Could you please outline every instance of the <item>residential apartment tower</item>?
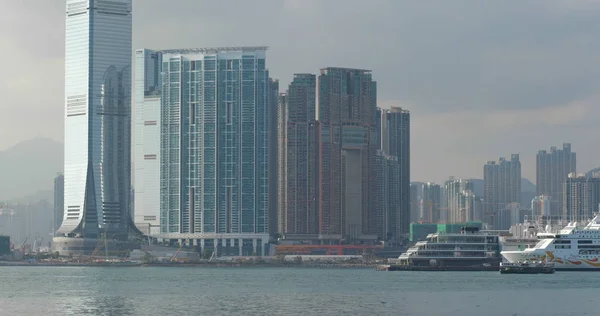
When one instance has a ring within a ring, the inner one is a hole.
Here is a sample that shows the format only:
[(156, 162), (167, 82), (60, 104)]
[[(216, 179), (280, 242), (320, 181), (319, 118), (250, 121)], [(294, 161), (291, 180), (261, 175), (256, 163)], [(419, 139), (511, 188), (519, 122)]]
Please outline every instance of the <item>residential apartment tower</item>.
[(501, 157), (498, 162), (490, 161), (484, 166), (484, 194), (483, 201), (484, 205), (485, 221), (495, 229), (497, 226), (493, 219), (498, 217), (498, 212), (505, 209), (507, 204), (514, 203), (520, 203), (521, 199), (521, 165), (518, 154), (512, 154), (510, 160)]
[(285, 219), (283, 225), (281, 233), (288, 234), (310, 234), (314, 235), (318, 233), (318, 219), (316, 193), (317, 187), (317, 162), (316, 111), (316, 76), (312, 74), (295, 74), (293, 80), (290, 84), (286, 96), (286, 110), (284, 119), (285, 123), (280, 125), (286, 130), (283, 131), (286, 143), (285, 158), (286, 167), (284, 171), (286, 173), (284, 187), (286, 197), (282, 212)]
[[(160, 151), (152, 154), (154, 142), (140, 153), (136, 160), (158, 160), (158, 168), (154, 165), (154, 171), (159, 170), (159, 232), (157, 237), (177, 240), (216, 252), (220, 255), (263, 255), (269, 238), (270, 215), (269, 202), (269, 170), (269, 125), (271, 118), (269, 108), (273, 87), (266, 68), (266, 47), (229, 47), (231, 48), (179, 49), (154, 52), (160, 59), (160, 117), (155, 121), (160, 132)], [(154, 176), (149, 185), (156, 190)]]
[(318, 81), (319, 109), (319, 171), (319, 233), (325, 238), (339, 239), (346, 238), (354, 240), (368, 238), (369, 232), (366, 224), (369, 218), (373, 167), (377, 148), (377, 140), (375, 120), (376, 85), (369, 70), (330, 67), (322, 69)]
[(571, 144), (565, 142), (560, 150), (555, 147), (551, 147), (549, 151), (544, 150), (540, 150), (536, 157), (536, 195), (539, 196), (543, 195), (547, 196), (551, 202), (551, 216), (562, 216), (564, 189), (564, 184), (567, 180), (569, 174), (576, 172), (576, 153), (571, 151)]
[(385, 142), (384, 147), (387, 154), (397, 157), (399, 168), (398, 174), (399, 178), (398, 182), (399, 188), (399, 219), (400, 225), (399, 232), (407, 236), (410, 231), (410, 221), (419, 219), (411, 219), (410, 214), (411, 207), (410, 194), (410, 111), (398, 107), (394, 107), (386, 111), (384, 135), (382, 138)]

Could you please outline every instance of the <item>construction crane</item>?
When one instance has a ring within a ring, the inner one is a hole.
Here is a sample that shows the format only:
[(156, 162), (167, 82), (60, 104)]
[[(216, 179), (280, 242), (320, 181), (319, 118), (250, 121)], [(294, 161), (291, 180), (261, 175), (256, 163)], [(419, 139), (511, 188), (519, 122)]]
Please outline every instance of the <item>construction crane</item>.
[[(440, 221), (440, 217), (436, 220), (434, 220), (434, 216), (433, 212), (434, 206), (439, 211), (446, 210), (446, 211), (450, 208), (446, 207), (441, 207), (441, 204), (434, 202), (428, 201), (424, 202), (421, 202), (421, 206), (422, 206), (424, 211), (427, 206), (429, 215), (427, 219), (428, 223), (433, 223), (437, 221)], [(421, 216), (420, 222), (422, 223), (423, 222), (423, 218)], [(441, 218), (441, 214), (437, 214), (440, 216)]]
[(39, 234), (36, 234), (34, 241), (34, 242), (33, 246), (31, 250), (35, 253), (39, 253), (41, 249), (42, 245), (43, 239)]
[(101, 249), (103, 245), (104, 244), (102, 240), (99, 240), (97, 243), (96, 247), (92, 253), (90, 254), (89, 259), (92, 260)]
[(23, 252), (24, 252), (26, 244), (27, 240), (28, 242), (29, 237), (26, 237), (21, 247), (20, 246), (20, 251)]
[[(104, 235), (104, 238), (98, 240), (97, 245), (95, 249), (89, 257), (91, 261), (102, 249), (104, 249), (105, 253), (105, 258), (109, 257), (108, 256), (108, 247), (107, 242), (106, 235)], [(110, 239), (112, 240), (116, 235), (117, 234), (113, 234)]]
[(177, 256), (183, 247), (184, 247), (185, 243), (181, 243), (180, 247), (177, 250), (170, 260), (170, 262), (172, 262), (176, 261)]

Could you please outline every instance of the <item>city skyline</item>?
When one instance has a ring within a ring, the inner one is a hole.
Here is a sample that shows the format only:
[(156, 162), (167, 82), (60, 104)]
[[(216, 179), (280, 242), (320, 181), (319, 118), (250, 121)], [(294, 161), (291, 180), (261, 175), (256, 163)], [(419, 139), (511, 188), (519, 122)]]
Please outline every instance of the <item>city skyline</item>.
[[(411, 164), (422, 159), (411, 154), (411, 144), (432, 146), (412, 139), (411, 106), (424, 111), (416, 103), (379, 100), (379, 76), (370, 68), (370, 58), (354, 69), (343, 57), (316, 72), (295, 71), (286, 91), (280, 92), (280, 79), (271, 74), (266, 45), (197, 46), (205, 48), (133, 49), (133, 0), (65, 0), (64, 115), (64, 172), (58, 172), (54, 182), (53, 239), (48, 248), (57, 256), (96, 255), (103, 243), (105, 260), (109, 255), (132, 259), (130, 251), (141, 245), (180, 246), (169, 262), (175, 262), (182, 247), (211, 260), (217, 257), (298, 255), (299, 250), (322, 249), (342, 255), (346, 250), (362, 248), (363, 260), (366, 249), (406, 247), (413, 239), (414, 228), (438, 226), (436, 231), (449, 233), (448, 227), (463, 227), (461, 237), (477, 225), (484, 229), (508, 231), (532, 219), (536, 222), (598, 218), (600, 199), (600, 176), (576, 173), (576, 153), (569, 142), (563, 142), (563, 149), (543, 147), (536, 141), (536, 189), (523, 179), (519, 141), (532, 135), (517, 127), (521, 124), (535, 132), (540, 123), (553, 125), (557, 119), (538, 115), (535, 121), (517, 122), (499, 131), (519, 130), (519, 137), (494, 148), (509, 145), (511, 154), (483, 164), (483, 181), (466, 176), (455, 169), (443, 186), (431, 182), (411, 184)], [(471, 125), (486, 123), (473, 132), (474, 136), (495, 130), (494, 119), (510, 120), (490, 110), (491, 115), (472, 117)], [(458, 150), (437, 146), (435, 155), (426, 156), (427, 173)], [(31, 203), (18, 214), (27, 232), (23, 246), (35, 230)], [(465, 126), (459, 125), (440, 133), (434, 130), (452, 123), (447, 121), (427, 129), (440, 140)], [(477, 156), (497, 140), (487, 138), (484, 145), (471, 144), (471, 156)], [(11, 232), (16, 212), (9, 203), (4, 203)], [(136, 257), (148, 262), (160, 256), (136, 251)], [(551, 208), (562, 203), (560, 216)], [(41, 249), (37, 234), (33, 249)], [(573, 112), (559, 114), (559, 122)], [(510, 89), (511, 97), (520, 90)], [(458, 251), (457, 259), (467, 253)]]
[[(421, 30), (416, 19), (410, 26), (413, 33), (399, 32), (397, 11), (405, 7), (437, 17), (430, 22), (443, 22), (446, 13), (436, 6), (375, 0), (356, 12), (351, 0), (271, 0), (269, 9), (240, 2), (231, 8), (208, 0), (177, 0), (163, 7), (164, 0), (56, 0), (63, 2), (64, 46), (62, 116), (64, 134), (62, 168), (53, 164), (51, 150), (34, 142), (19, 151), (0, 151), (0, 166), (18, 170), (4, 178), (23, 178), (34, 187), (37, 164), (53, 170), (53, 197), (33, 202), (45, 193), (40, 191), (29, 197), (0, 201), (0, 265), (76, 266), (82, 278), (94, 274), (83, 267), (261, 267), (374, 268), (378, 271), (467, 271), (527, 274), (552, 273), (556, 270), (594, 270), (600, 254), (600, 167), (585, 165), (594, 159), (598, 94), (594, 84), (569, 72), (576, 62), (551, 74), (554, 54), (562, 50), (548, 47), (548, 37), (534, 36), (547, 49), (516, 58), (506, 48), (505, 36), (516, 42), (533, 43), (517, 31), (535, 34), (537, 24), (563, 26), (574, 10), (592, 7), (559, 5), (560, 0), (547, 0), (545, 5), (526, 3), (518, 8), (538, 13), (549, 21), (512, 16), (532, 24), (505, 34), (487, 28), (482, 39), (472, 29), (459, 31), (430, 24)], [(491, 4), (498, 16), (479, 8), (477, 19), (506, 23), (512, 8)], [(282, 35), (299, 40), (293, 45), (274, 45), (285, 58), (272, 73), (270, 39), (278, 43)], [(137, 8), (142, 21), (160, 9), (162, 20), (133, 32)], [(36, 132), (58, 124), (48, 115), (46, 124), (33, 120), (49, 109), (43, 108), (26, 125)], [(22, 78), (8, 73), (9, 94), (19, 90), (30, 65), (24, 64)], [(124, 281), (122, 274), (91, 278), (103, 288)], [(104, 301), (102, 305), (148, 310), (146, 303)], [(487, 48), (480, 59), (462, 53), (474, 41)], [(137, 46), (132, 36), (153, 33), (153, 44)], [(535, 154), (535, 169), (521, 163), (522, 151)], [(56, 73), (39, 67), (38, 71), (52, 87)], [(292, 307), (297, 298), (277, 307), (306, 313), (307, 309)], [(149, 282), (128, 274), (128, 294), (136, 283)], [(280, 33), (261, 27), (272, 18)], [(578, 36), (573, 48), (595, 39)], [(349, 42), (376, 45), (349, 50)], [(302, 46), (303, 34), (309, 33), (312, 46)], [(307, 17), (317, 28), (290, 18)], [(291, 16), (285, 20), (272, 17), (277, 11)], [(249, 281), (258, 285), (270, 271)], [(422, 35), (440, 30), (437, 40)], [(261, 11), (238, 17), (239, 10)], [(525, 68), (539, 59), (545, 66)], [(523, 66), (507, 72), (506, 63)], [(470, 175), (476, 164), (483, 174)], [(276, 296), (286, 292), (270, 285)], [(409, 57), (422, 67), (404, 63)], [(476, 30), (482, 22), (465, 24)], [(584, 157), (577, 168), (577, 151)], [(416, 39), (414, 47), (402, 37)], [(347, 39), (334, 36), (342, 29)], [(185, 286), (190, 280), (171, 280)], [(448, 33), (461, 35), (450, 42)], [(22, 91), (25, 101), (35, 99)], [(461, 0), (453, 4), (469, 9)], [(306, 68), (319, 63), (317, 71)], [(237, 32), (250, 35), (228, 37)], [(36, 82), (25, 80), (30, 89)], [(35, 25), (37, 15), (28, 16)], [(91, 304), (79, 304), (88, 311)], [(46, 107), (54, 101), (47, 96)], [(44, 86), (34, 94), (44, 94)], [(430, 45), (419, 46), (419, 39)]]
[[(62, 254), (75, 250), (86, 252), (98, 237), (110, 238), (112, 244), (146, 233), (149, 237), (173, 240), (230, 255), (265, 255), (272, 233), (281, 232), (333, 240), (371, 241), (384, 240), (402, 243), (410, 232), (410, 112), (399, 107), (383, 110), (377, 108), (377, 85), (371, 70), (335, 67), (322, 68), (319, 75), (297, 74), (279, 105), (279, 80), (270, 78), (266, 60), (267, 46), (166, 49), (159, 50), (135, 49), (135, 73), (132, 69), (132, 0), (66, 0), (65, 105), (64, 217), (54, 239), (54, 247)], [(276, 185), (283, 181), (276, 174), (283, 169), (285, 209), (278, 211)], [(137, 197), (131, 187), (131, 153), (132, 131), (135, 135), (133, 179), (138, 187)], [(283, 151), (277, 149), (283, 131)], [(272, 218), (283, 213), (283, 220)]]
[[(595, 49), (584, 39), (591, 38), (598, 23), (589, 16), (600, 11), (600, 5), (592, 3), (566, 5), (551, 1), (541, 4), (524, 3), (514, 10), (507, 4), (495, 4), (504, 15), (514, 16), (514, 27), (534, 21), (533, 31), (515, 35), (519, 41), (496, 41), (493, 46), (481, 38), (473, 26), (502, 35), (512, 31), (494, 27), (493, 21), (498, 21), (500, 14), (459, 3), (445, 11), (463, 13), (466, 21), (453, 26), (449, 33), (460, 34), (469, 31), (467, 54), (451, 42), (458, 40), (455, 35), (446, 40), (440, 37), (443, 28), (430, 18), (424, 19), (423, 15), (430, 12), (427, 5), (382, 1), (366, 8), (369, 14), (381, 16), (373, 26), (390, 25), (380, 37), (389, 38), (395, 33), (398, 45), (378, 37), (370, 38), (361, 25), (350, 26), (357, 36), (376, 49), (350, 48), (342, 41), (326, 41), (345, 29), (339, 19), (320, 19), (322, 35), (315, 35), (308, 22), (318, 18), (323, 10), (336, 3), (296, 2), (271, 3), (271, 7), (260, 14), (270, 26), (279, 21), (289, 21), (283, 32), (299, 32), (298, 45), (289, 45), (289, 37), (279, 35), (282, 31), (274, 29), (260, 35), (251, 35), (245, 31), (236, 36), (237, 27), (231, 26), (212, 32), (203, 32), (200, 41), (181, 25), (203, 25), (186, 12), (196, 12), (199, 5), (189, 1), (177, 1), (177, 14), (160, 1), (144, 1), (134, 3), (134, 9), (142, 13), (134, 22), (134, 47), (204, 47), (258, 43), (270, 46), (272, 77), (280, 79), (283, 88), (291, 81), (293, 72), (315, 72), (321, 67), (337, 64), (341, 66), (372, 69), (379, 82), (379, 107), (401, 106), (411, 111), (412, 126), (411, 179), (441, 183), (451, 175), (463, 178), (482, 178), (480, 164), (506, 152), (520, 153), (523, 166), (523, 176), (535, 183), (535, 155), (537, 150), (568, 141), (579, 154), (579, 171), (585, 171), (598, 166), (594, 159), (599, 150), (587, 145), (594, 142), (597, 131), (591, 120), (598, 110), (594, 106), (599, 83), (583, 75), (598, 78), (599, 69), (590, 53)], [(0, 20), (4, 29), (17, 30), (12, 34), (0, 33), (9, 40), (7, 48), (0, 55), (24, 66), (18, 68), (8, 65), (8, 76), (13, 80), (0, 88), (7, 101), (21, 106), (8, 108), (1, 122), (0, 148), (7, 148), (20, 141), (41, 135), (60, 140), (62, 136), (61, 115), (63, 52), (61, 23), (64, 13), (63, 6), (49, 1), (32, 5), (33, 1), (9, 2)], [(576, 26), (578, 42), (568, 45), (572, 34), (541, 31), (565, 24)], [(386, 11), (410, 15), (406, 21), (417, 25), (410, 32), (401, 30), (402, 22), (395, 22)], [(11, 27), (2, 23), (24, 23), (13, 18), (25, 10), (36, 18), (36, 24)], [(163, 9), (165, 22), (161, 30), (152, 25), (147, 13), (158, 8)], [(39, 94), (31, 95), (22, 92), (31, 84), (42, 87)], [(32, 109), (39, 110), (44, 121), (26, 116)], [(469, 65), (454, 62), (458, 56), (471, 56)], [(348, 5), (340, 10), (355, 15), (359, 6)], [(554, 13), (564, 9), (570, 14), (559, 21)], [(156, 32), (182, 33), (176, 37), (156, 36)], [(540, 34), (545, 36), (544, 46), (531, 39)], [(505, 53), (501, 59), (488, 60), (488, 54)], [(432, 49), (433, 43), (439, 40), (446, 49)], [(309, 48), (310, 42), (322, 44), (320, 51)], [(473, 17), (484, 14), (491, 22), (484, 22)], [(208, 4), (216, 13), (223, 4)], [(423, 35), (432, 35), (431, 40), (418, 40)], [(23, 33), (33, 27), (44, 31)], [(450, 81), (444, 71), (459, 79)], [(450, 17), (442, 14), (436, 17), (444, 21)], [(532, 62), (533, 55), (545, 57)], [(519, 84), (511, 83), (513, 73)], [(523, 10), (539, 14), (520, 14)], [(401, 44), (412, 41), (411, 48)], [(438, 155), (439, 150), (445, 153), (443, 159)], [(401, 76), (396, 76), (397, 69), (402, 69)], [(286, 63), (291, 58), (299, 62)], [(349, 49), (352, 53), (339, 54)], [(390, 55), (381, 51), (397, 52)], [(478, 78), (476, 82), (465, 77)], [(553, 54), (543, 54), (550, 49)]]

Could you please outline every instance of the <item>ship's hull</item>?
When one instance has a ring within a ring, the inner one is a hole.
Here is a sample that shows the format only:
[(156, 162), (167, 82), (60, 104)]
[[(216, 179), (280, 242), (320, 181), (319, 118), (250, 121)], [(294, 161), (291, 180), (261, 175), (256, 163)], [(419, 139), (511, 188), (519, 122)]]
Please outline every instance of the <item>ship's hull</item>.
[(600, 258), (590, 256), (582, 257), (575, 254), (571, 254), (564, 252), (549, 251), (541, 249), (537, 249), (535, 250), (513, 251), (505, 251), (501, 252), (502, 256), (509, 262), (513, 263), (525, 261), (543, 261), (553, 263), (556, 271), (600, 271)]
[(432, 267), (437, 268), (439, 267), (447, 269), (456, 268), (460, 269), (467, 268), (492, 267), (497, 270), (499, 266), (502, 259), (501, 257), (493, 257), (491, 258), (412, 258), (408, 260), (408, 265), (414, 267)]
[(554, 273), (555, 269), (554, 268), (534, 267), (501, 267), (500, 269), (500, 273), (503, 274), (550, 274)]
[(404, 265), (389, 265), (376, 268), (381, 271), (433, 271), (454, 272), (467, 271), (471, 272), (476, 271), (498, 271), (498, 266), (485, 265), (471, 266), (426, 266)]

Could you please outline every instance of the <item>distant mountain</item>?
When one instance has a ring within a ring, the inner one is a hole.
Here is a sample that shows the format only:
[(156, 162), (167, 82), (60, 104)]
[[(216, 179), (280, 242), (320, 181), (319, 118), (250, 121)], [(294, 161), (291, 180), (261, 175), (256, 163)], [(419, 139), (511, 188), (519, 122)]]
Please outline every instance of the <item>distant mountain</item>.
[(53, 204), (54, 200), (54, 193), (52, 189), (48, 190), (40, 190), (31, 194), (24, 196), (8, 200), (9, 203), (16, 204), (20, 204), (35, 203), (43, 201)]
[(522, 178), (521, 185), (521, 203), (520, 203), (522, 208), (530, 208), (532, 199), (535, 198), (537, 189), (536, 190), (536, 185), (532, 183), (532, 182), (525, 178)]
[(536, 185), (534, 184), (529, 180), (525, 178), (522, 178), (521, 183), (521, 191), (524, 192), (536, 192)]
[(531, 206), (531, 201), (535, 198), (536, 194), (536, 192), (534, 191), (528, 191), (526, 192), (522, 192), (521, 195), (521, 203), (520, 203), (522, 208), (530, 208)]
[(483, 197), (484, 191), (484, 180), (482, 179), (467, 179), (472, 182), (474, 187), (474, 192), (476, 196)]
[(18, 200), (24, 202), (30, 198), (37, 200), (42, 196), (48, 197), (48, 191), (53, 192), (53, 181), (57, 173), (63, 171), (63, 144), (54, 140), (40, 137), (27, 140), (0, 152), (0, 201), (13, 200)]

